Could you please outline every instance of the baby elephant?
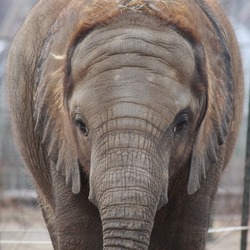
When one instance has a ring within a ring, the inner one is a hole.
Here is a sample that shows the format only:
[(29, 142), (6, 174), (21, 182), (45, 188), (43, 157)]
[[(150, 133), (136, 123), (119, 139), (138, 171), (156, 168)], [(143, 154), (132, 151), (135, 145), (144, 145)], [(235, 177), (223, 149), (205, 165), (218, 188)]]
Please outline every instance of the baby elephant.
[(91, 250), (145, 249), (158, 250), (204, 250), (209, 222), (209, 214), (222, 172), (228, 161), (234, 146), (241, 118), (243, 85), (241, 63), (238, 46), (232, 28), (215, 0), (40, 0), (30, 13), (16, 37), (10, 51), (7, 70), (7, 83), (13, 131), (22, 156), (33, 177), (44, 217), (55, 249), (66, 250), (84, 249)]

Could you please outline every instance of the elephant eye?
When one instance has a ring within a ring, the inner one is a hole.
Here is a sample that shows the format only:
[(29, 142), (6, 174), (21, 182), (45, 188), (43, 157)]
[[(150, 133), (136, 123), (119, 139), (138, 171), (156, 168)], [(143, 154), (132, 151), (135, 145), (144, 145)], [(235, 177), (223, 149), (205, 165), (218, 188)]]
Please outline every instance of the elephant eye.
[(189, 124), (190, 120), (190, 114), (192, 113), (190, 109), (186, 109), (186, 110), (181, 111), (176, 117), (174, 124), (174, 126), (173, 131), (175, 135), (176, 133), (176, 135), (180, 133), (185, 129), (186, 129)]
[(88, 136), (89, 130), (85, 122), (83, 122), (83, 120), (79, 118), (75, 118), (75, 124), (77, 128), (81, 131), (84, 136)]

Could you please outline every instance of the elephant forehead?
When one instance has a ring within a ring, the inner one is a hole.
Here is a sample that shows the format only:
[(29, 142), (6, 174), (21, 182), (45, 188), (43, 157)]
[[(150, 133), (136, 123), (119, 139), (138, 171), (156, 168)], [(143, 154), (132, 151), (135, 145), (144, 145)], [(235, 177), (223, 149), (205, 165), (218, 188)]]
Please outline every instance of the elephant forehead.
[[(120, 69), (128, 67), (138, 68), (142, 68), (157, 74), (177, 80), (180, 84), (189, 84), (193, 79), (195, 72), (195, 59), (193, 49), (189, 42), (180, 35), (173, 29), (167, 26), (162, 25), (151, 17), (140, 16), (142, 15), (129, 15), (113, 22), (103, 27), (96, 28), (85, 37), (81, 41), (75, 48), (71, 61), (71, 78), (74, 84), (82, 84), (82, 80), (86, 80), (96, 77), (104, 72), (107, 72), (118, 80), (122, 73), (121, 70), (118, 75), (114, 76), (113, 71), (116, 69)], [(124, 72), (126, 75), (128, 72)]]

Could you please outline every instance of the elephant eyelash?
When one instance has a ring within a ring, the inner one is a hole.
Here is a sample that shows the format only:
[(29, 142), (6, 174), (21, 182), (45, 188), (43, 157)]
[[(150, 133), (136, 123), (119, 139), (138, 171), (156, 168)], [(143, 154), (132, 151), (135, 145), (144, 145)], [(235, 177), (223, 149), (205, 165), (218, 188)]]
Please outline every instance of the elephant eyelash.
[(74, 118), (74, 122), (76, 127), (80, 130), (83, 135), (87, 137), (89, 133), (89, 129), (87, 123), (83, 121), (85, 120), (78, 114), (76, 114), (76, 116)]
[(81, 131), (84, 136), (88, 136), (89, 132), (89, 130), (86, 124), (81, 120), (77, 120), (79, 119), (75, 120), (76, 127), (78, 127), (80, 131)]
[(191, 120), (192, 114), (191, 108), (190, 110), (189, 108), (182, 111), (178, 114), (177, 115), (175, 119), (173, 129), (173, 133), (176, 135), (181, 133), (189, 124)]
[(182, 122), (177, 124), (174, 128), (173, 131), (175, 134), (179, 133), (188, 125), (188, 121), (182, 121)]

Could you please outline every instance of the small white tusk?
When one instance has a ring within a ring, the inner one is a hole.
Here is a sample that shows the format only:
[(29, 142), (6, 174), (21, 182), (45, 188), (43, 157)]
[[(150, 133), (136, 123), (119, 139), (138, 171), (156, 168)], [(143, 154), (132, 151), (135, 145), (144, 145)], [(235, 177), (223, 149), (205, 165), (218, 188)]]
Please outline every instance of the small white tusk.
[(66, 55), (56, 55), (52, 53), (53, 54), (51, 54), (54, 59), (59, 60), (64, 60), (66, 57)]

